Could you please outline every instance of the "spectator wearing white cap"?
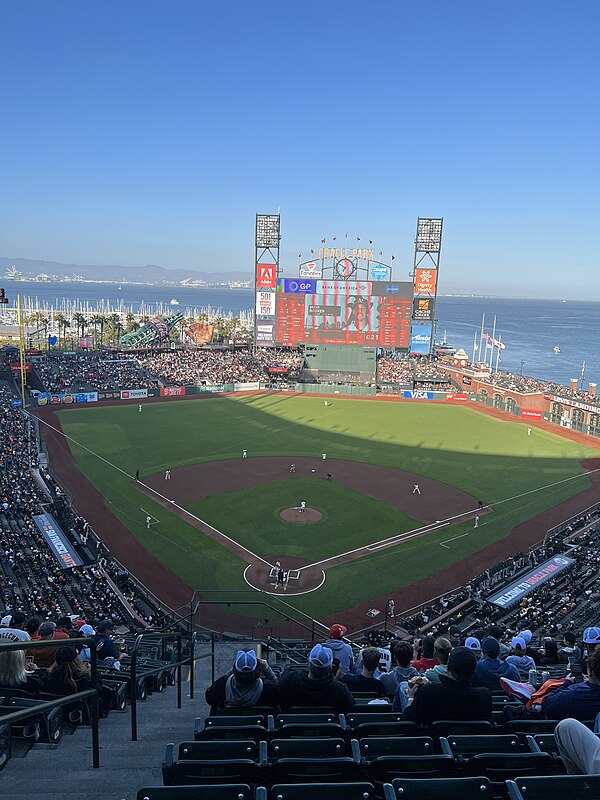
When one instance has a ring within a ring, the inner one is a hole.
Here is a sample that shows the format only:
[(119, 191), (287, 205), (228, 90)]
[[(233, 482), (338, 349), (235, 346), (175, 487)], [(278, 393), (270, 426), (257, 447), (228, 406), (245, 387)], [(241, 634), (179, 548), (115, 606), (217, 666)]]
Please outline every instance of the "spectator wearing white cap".
[(236, 655), (233, 668), (229, 673), (219, 678), (206, 690), (205, 697), (206, 701), (211, 707), (211, 714), (215, 714), (225, 708), (264, 706), (275, 708), (279, 702), (279, 691), (276, 677), (266, 660), (258, 659), (255, 650), (239, 650)]
[(515, 636), (511, 642), (511, 654), (506, 658), (506, 662), (515, 666), (518, 670), (521, 676), (527, 676), (530, 669), (535, 669), (535, 663), (534, 659), (526, 654), (527, 646), (525, 639), (521, 636)]
[(315, 706), (323, 706), (332, 707), (335, 714), (348, 713), (354, 708), (355, 702), (350, 691), (346, 685), (340, 681), (335, 680), (332, 668), (334, 655), (330, 648), (317, 643), (312, 649), (308, 658), (308, 673), (289, 670), (285, 671), (280, 679), (280, 703), (282, 709), (298, 706), (308, 707)]
[(0, 622), (0, 643), (5, 642), (27, 641), (31, 640), (29, 634), (21, 628), (26, 620), (26, 615), (19, 611), (3, 616)]
[(473, 636), (467, 638), (464, 646), (469, 649), (474, 653), (477, 658), (479, 658), (481, 654), (481, 643), (479, 639)]

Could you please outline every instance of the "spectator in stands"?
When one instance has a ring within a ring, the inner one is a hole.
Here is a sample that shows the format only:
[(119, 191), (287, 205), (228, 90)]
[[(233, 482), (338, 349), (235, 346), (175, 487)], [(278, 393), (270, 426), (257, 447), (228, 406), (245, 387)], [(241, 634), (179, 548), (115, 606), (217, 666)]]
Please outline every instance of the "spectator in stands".
[(27, 664), (24, 650), (17, 650), (13, 651), (0, 651), (0, 688), (11, 688), (21, 690), (33, 695), (37, 694), (43, 690), (46, 676), (46, 671), (37, 669), (34, 664)]
[(5, 641), (30, 641), (30, 636), (23, 628), (26, 619), (26, 615), (22, 612), (16, 611), (11, 614), (4, 616), (1, 621), (0, 634), (0, 642)]
[(531, 630), (526, 629), (517, 634), (522, 638), (523, 638), (526, 644), (526, 655), (530, 657), (534, 660), (535, 664), (541, 664), (542, 659), (542, 655), (540, 651), (536, 648), (531, 645), (531, 641), (533, 637), (533, 634)]
[(264, 706), (275, 708), (279, 702), (279, 691), (276, 678), (271, 668), (265, 660), (258, 659), (254, 650), (243, 651), (239, 650), (236, 656), (232, 671), (218, 679), (206, 690), (205, 697), (206, 701), (211, 707), (211, 714), (215, 714), (225, 708)]
[(42, 621), (39, 617), (32, 616), (26, 620), (24, 627), (25, 631), (29, 634), (31, 641), (40, 640), (39, 631)]
[(97, 652), (99, 661), (103, 661), (108, 658), (114, 659), (115, 661), (119, 661), (125, 656), (118, 649), (115, 643), (111, 638), (111, 634), (113, 629), (113, 623), (109, 620), (102, 620), (96, 627), (96, 633), (93, 637), (97, 643)]
[(560, 755), (565, 765), (568, 774), (580, 774), (595, 775), (600, 774), (600, 739), (578, 720), (568, 718), (559, 722), (555, 729), (554, 734)]
[(478, 662), (473, 651), (465, 647), (457, 647), (451, 651), (448, 661), (448, 676), (440, 676), (440, 684), (427, 683), (423, 686), (408, 686), (407, 691), (408, 698), (414, 698), (405, 710), (404, 715), (407, 720), (426, 725), (438, 720), (492, 720), (492, 700), (490, 691), (482, 687), (473, 688), (472, 684)]
[(583, 721), (594, 719), (600, 711), (600, 648), (596, 648), (588, 659), (588, 670), (587, 679), (579, 683), (575, 682), (576, 678), (569, 674), (562, 685), (543, 698), (540, 708), (541, 712), (549, 719), (563, 719), (571, 717)]
[(519, 672), (520, 675), (526, 677), (530, 669), (535, 669), (535, 662), (533, 658), (526, 654), (527, 646), (525, 641), (520, 635), (512, 638), (511, 647), (511, 654), (506, 658), (506, 662), (515, 666)]
[(479, 638), (474, 636), (469, 636), (465, 641), (464, 646), (473, 651), (477, 658), (479, 658), (481, 654), (481, 642)]
[(541, 660), (541, 665), (545, 666), (552, 665), (556, 665), (559, 663), (558, 654), (558, 644), (550, 636), (543, 641), (544, 651)]
[(447, 666), (448, 660), (452, 647), (450, 640), (444, 637), (438, 637), (434, 643), (434, 657), (440, 662), (432, 668), (426, 670), (424, 674), (427, 679), (430, 683), (439, 683), (441, 675), (447, 676)]
[[(280, 679), (280, 705), (283, 710), (296, 706), (323, 706), (332, 707), (335, 714), (351, 712), (355, 704), (351, 693), (347, 686), (339, 680), (335, 680), (332, 671), (334, 653), (329, 647), (318, 644), (311, 649), (308, 660), (308, 673), (289, 670), (283, 673)], [(336, 671), (341, 674), (341, 667)]]
[(414, 660), (410, 664), (419, 672), (423, 672), (434, 667), (439, 663), (434, 654), (435, 637), (429, 635), (424, 637), (420, 640), (416, 638), (414, 646)]
[[(30, 653), (33, 658), (35, 664), (40, 668), (50, 668), (55, 661), (57, 646), (48, 646), (48, 647), (31, 650)], [(55, 623), (47, 621), (40, 626), (39, 633), (39, 640), (54, 640)]]
[(492, 691), (501, 691), (500, 678), (503, 678), (516, 681), (520, 681), (520, 675), (516, 666), (500, 659), (500, 643), (494, 637), (488, 636), (483, 639), (482, 646), (482, 657), (477, 663), (476, 671), (474, 681), (474, 686), (482, 686)]
[(340, 624), (333, 624), (329, 631), (330, 638), (322, 644), (334, 652), (334, 657), (339, 660), (341, 669), (343, 674), (351, 673), (355, 672), (353, 651), (350, 645), (341, 640), (347, 631), (346, 627)]
[(68, 639), (73, 626), (71, 620), (69, 616), (63, 616), (57, 621), (54, 636), (55, 639)]
[(389, 673), (381, 675), (380, 679), (388, 696), (393, 696), (401, 682), (406, 681), (419, 673), (410, 663), (414, 653), (413, 649), (407, 641), (399, 641), (394, 644), (392, 648), (392, 654), (395, 665), (394, 669)]
[(379, 666), (381, 655), (378, 649), (373, 647), (362, 649), (362, 671), (358, 674), (347, 674), (342, 676), (340, 680), (349, 688), (351, 692), (366, 692), (375, 693), (381, 697), (385, 696), (386, 691), (381, 681), (377, 678), (374, 675)]
[(91, 682), (90, 667), (79, 659), (76, 649), (70, 646), (60, 646), (57, 651), (55, 663), (50, 668), (44, 691), (54, 694), (67, 695), (91, 688)]
[(581, 661), (581, 650), (576, 644), (576, 637), (574, 631), (568, 630), (563, 633), (563, 645), (557, 653), (558, 661), (564, 663), (576, 661)]
[(502, 642), (505, 632), (501, 625), (492, 624), (487, 627), (487, 635), (496, 639), (500, 645), (500, 649), (499, 658), (504, 659), (510, 654), (510, 647)]

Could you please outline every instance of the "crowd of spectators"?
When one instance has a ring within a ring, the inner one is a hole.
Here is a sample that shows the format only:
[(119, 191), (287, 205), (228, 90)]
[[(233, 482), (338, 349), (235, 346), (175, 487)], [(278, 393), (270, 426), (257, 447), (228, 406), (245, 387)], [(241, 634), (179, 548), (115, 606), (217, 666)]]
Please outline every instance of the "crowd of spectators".
[(397, 383), (412, 386), (413, 382), (430, 382), (435, 386), (439, 381), (443, 385), (448, 385), (453, 388), (448, 382), (448, 376), (439, 366), (436, 360), (423, 356), (410, 356), (402, 354), (381, 355), (377, 362), (377, 377), (378, 383)]
[(575, 389), (549, 381), (545, 381), (531, 377), (519, 375), (509, 372), (490, 373), (485, 382), (497, 387), (510, 390), (524, 394), (542, 392), (567, 399), (579, 401), (587, 404), (600, 406), (600, 398), (583, 389)]
[(52, 352), (32, 357), (33, 366), (45, 390), (52, 393), (90, 392), (117, 389), (134, 389), (155, 387), (159, 385), (158, 379), (144, 369), (136, 358), (125, 353), (105, 351), (95, 352), (70, 353)]

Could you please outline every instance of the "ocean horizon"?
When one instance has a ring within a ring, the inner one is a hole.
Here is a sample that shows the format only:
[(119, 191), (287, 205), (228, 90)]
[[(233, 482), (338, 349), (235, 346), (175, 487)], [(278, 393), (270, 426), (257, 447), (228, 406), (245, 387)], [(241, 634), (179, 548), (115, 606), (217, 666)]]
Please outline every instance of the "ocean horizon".
[[(572, 301), (482, 296), (440, 295), (437, 300), (435, 334), (438, 341), (445, 337), (452, 346), (464, 348), (470, 359), (473, 355), (474, 340), (479, 345), (482, 317), (485, 313), (485, 331), (491, 335), (496, 316), (496, 337), (505, 344), (498, 368), (567, 385), (572, 377), (580, 380), (584, 361), (584, 387), (590, 381), (600, 381), (600, 348), (594, 331), (600, 330), (600, 301)], [(253, 289), (232, 289), (217, 287), (193, 287), (125, 284), (90, 283), (5, 281), (4, 285), (11, 304), (18, 294), (42, 305), (60, 306), (65, 300), (95, 306), (103, 302), (108, 306), (132, 310), (136, 313), (180, 311), (187, 316), (207, 309), (235, 315), (252, 310), (254, 303)], [(178, 300), (179, 305), (169, 306), (172, 299)], [(560, 354), (553, 353), (554, 347), (560, 348)], [(496, 350), (492, 366), (496, 365)]]

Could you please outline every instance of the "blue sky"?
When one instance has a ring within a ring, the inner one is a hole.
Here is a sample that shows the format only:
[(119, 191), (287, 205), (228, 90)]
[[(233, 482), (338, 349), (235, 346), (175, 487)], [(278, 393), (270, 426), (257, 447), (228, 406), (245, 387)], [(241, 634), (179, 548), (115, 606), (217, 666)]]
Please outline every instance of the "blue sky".
[(324, 237), (359, 235), (395, 258), (396, 277), (405, 277), (410, 268), (417, 215), (445, 217), (441, 290), (600, 299), (598, 271), (600, 141), (598, 95), (600, 6), (591, 0), (575, 3), (387, 2), (202, 2), (198, 0), (105, 0), (96, 3), (5, 0), (0, 6), (0, 186), (0, 255), (78, 263), (143, 265), (149, 263), (197, 269), (252, 270), (254, 213), (282, 210), (283, 265), (290, 269)]

